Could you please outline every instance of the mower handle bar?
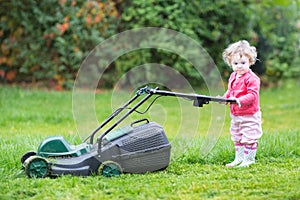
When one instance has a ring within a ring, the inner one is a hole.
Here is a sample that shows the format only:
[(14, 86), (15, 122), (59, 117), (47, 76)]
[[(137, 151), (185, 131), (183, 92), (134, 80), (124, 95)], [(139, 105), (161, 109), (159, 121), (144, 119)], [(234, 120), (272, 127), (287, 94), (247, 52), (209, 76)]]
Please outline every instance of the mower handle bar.
[[(226, 98), (220, 97), (215, 97), (203, 95), (201, 95), (193, 93), (189, 94), (183, 93), (173, 92), (161, 90), (149, 88), (147, 89), (146, 87), (146, 90), (150, 93), (163, 96), (174, 96), (184, 98), (191, 100), (200, 100), (204, 103), (202, 104), (207, 104), (210, 102), (208, 101), (228, 103), (232, 104), (236, 104), (237, 103), (235, 99)], [(200, 104), (199, 107), (202, 107)], [(196, 106), (195, 103), (194, 105)]]
[(118, 115), (132, 103), (140, 96), (146, 94), (146, 96), (138, 102), (131, 108), (120, 118), (112, 125), (98, 138), (97, 137), (99, 153), (101, 153), (102, 139), (113, 129), (140, 106), (149, 99), (152, 95), (167, 96), (172, 96), (179, 97), (194, 101), (194, 106), (201, 107), (204, 105), (202, 104), (207, 104), (211, 101), (215, 102), (235, 104), (237, 103), (235, 99), (231, 99), (220, 97), (215, 97), (203, 95), (195, 94), (190, 94), (174, 92), (167, 91), (163, 90), (159, 90), (158, 86), (154, 89), (147, 86), (146, 87), (140, 88), (133, 97), (129, 100), (121, 107), (116, 110), (104, 121), (93, 131), (91, 135), (87, 137), (84, 141), (85, 143), (89, 138), (90, 140), (90, 144), (93, 144), (93, 140), (96, 133), (113, 119)]

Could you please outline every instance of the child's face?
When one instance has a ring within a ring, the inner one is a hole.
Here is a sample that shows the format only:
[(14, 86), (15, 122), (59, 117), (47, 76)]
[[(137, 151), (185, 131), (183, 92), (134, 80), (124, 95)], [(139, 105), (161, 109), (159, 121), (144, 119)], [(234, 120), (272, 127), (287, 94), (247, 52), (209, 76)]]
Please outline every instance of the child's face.
[(237, 55), (233, 55), (231, 62), (231, 66), (234, 71), (235, 72), (239, 75), (242, 75), (249, 71), (250, 66), (249, 62), (249, 58), (243, 55), (244, 56), (240, 56), (238, 53)]

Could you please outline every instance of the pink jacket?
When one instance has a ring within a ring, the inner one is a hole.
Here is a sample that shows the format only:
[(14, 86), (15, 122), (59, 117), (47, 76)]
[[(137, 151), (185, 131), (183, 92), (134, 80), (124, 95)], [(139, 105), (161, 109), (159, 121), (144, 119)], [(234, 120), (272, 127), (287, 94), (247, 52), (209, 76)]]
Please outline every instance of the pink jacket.
[(259, 77), (256, 75), (250, 70), (249, 71), (240, 77), (241, 78), (236, 79), (236, 74), (234, 71), (231, 75), (229, 79), (228, 85), (228, 89), (226, 92), (224, 96), (227, 98), (233, 97), (237, 98), (240, 103), (240, 107), (236, 104), (231, 104), (230, 106), (230, 110), (233, 115), (252, 115), (256, 113), (256, 112), (260, 110), (259, 103), (259, 99), (260, 81)]

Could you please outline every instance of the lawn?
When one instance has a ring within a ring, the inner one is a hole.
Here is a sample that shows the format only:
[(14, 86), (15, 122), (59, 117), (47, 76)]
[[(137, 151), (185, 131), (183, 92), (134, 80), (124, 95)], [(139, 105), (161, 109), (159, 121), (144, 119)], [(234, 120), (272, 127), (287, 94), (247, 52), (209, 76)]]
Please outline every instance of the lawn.
[[(200, 147), (211, 124), (211, 110), (214, 102), (199, 109), (191, 106), (191, 102), (174, 98), (162, 98), (157, 100), (146, 116), (152, 120), (163, 125), (176, 155), (172, 155), (172, 161), (167, 169), (159, 172), (142, 174), (124, 174), (119, 177), (107, 178), (101, 176), (79, 177), (65, 176), (56, 178), (34, 179), (29, 179), (21, 168), (20, 157), (27, 151), (36, 150), (41, 141), (47, 136), (62, 135), (72, 144), (80, 143), (82, 137), (88, 133), (77, 133), (77, 127), (73, 119), (72, 106), (72, 91), (59, 92), (36, 89), (32, 90), (4, 86), (0, 86), (0, 151), (0, 199), (115, 199), (273, 199), (300, 199), (300, 130), (299, 126), (300, 108), (300, 103), (299, 83), (292, 83), (280, 88), (272, 89), (262, 89), (261, 94), (261, 107), (263, 114), (263, 126), (264, 134), (259, 144), (256, 164), (248, 168), (242, 169), (227, 169), (223, 165), (232, 160), (234, 155), (233, 148), (228, 131), (229, 127), (229, 111), (227, 106), (225, 120), (219, 133), (215, 135), (218, 139), (213, 148), (205, 157), (201, 154)], [(96, 95), (95, 113), (98, 121), (102, 121), (115, 109), (125, 101), (128, 95), (122, 99), (113, 97), (113, 91), (103, 91)], [(176, 143), (183, 137), (191, 141), (180, 149)], [(142, 118), (135, 114), (124, 123)], [(140, 109), (146, 109), (147, 104)]]

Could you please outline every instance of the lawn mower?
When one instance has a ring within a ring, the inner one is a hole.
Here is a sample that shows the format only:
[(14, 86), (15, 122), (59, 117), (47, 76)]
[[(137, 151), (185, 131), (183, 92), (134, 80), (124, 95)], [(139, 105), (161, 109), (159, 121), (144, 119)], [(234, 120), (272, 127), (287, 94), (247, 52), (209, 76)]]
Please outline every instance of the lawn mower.
[[(35, 178), (54, 177), (62, 175), (88, 176), (94, 174), (99, 174), (107, 177), (118, 176), (122, 173), (141, 173), (152, 172), (162, 170), (168, 167), (170, 160), (170, 155), (171, 145), (167, 138), (163, 127), (155, 122), (151, 122), (147, 119), (142, 119), (135, 121), (128, 125), (116, 128), (121, 122), (133, 112), (137, 112), (141, 114), (145, 113), (158, 98), (164, 96), (169, 96), (180, 97), (188, 100), (192, 100), (194, 106), (200, 107), (210, 102), (237, 103), (234, 99), (221, 98), (196, 94), (189, 94), (160, 90), (157, 87), (153, 89), (147, 86), (138, 90), (133, 97), (129, 100), (121, 107), (117, 109), (105, 120), (79, 145), (71, 145), (61, 136), (54, 136), (46, 138), (38, 147), (37, 152), (31, 151), (24, 154), (20, 160), (29, 178)], [(141, 113), (137, 109), (153, 95), (157, 95), (148, 107), (145, 112)], [(100, 136), (96, 138), (96, 134), (105, 126), (126, 109), (129, 110), (111, 124)], [(136, 102), (132, 108), (128, 106), (134, 102)], [(137, 102), (137, 98), (145, 96)]]

